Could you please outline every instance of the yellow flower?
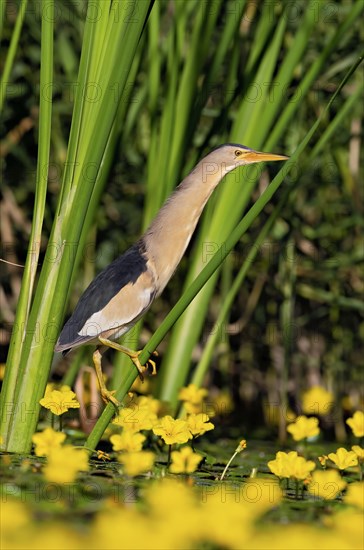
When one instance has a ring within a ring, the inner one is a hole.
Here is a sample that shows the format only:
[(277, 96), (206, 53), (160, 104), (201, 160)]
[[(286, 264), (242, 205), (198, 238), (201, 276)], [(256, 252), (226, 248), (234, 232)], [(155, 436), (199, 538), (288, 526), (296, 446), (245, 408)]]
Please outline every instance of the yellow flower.
[[(349, 549), (362, 550), (364, 537), (364, 526), (362, 510), (355, 510), (348, 508), (350, 509), (342, 510), (332, 515), (332, 525), (329, 525), (337, 539), (338, 535), (343, 541), (345, 545), (343, 548)], [(336, 539), (330, 546), (326, 546), (326, 548), (342, 548)]]
[(356, 455), (358, 457), (358, 461), (360, 462), (364, 461), (364, 448), (361, 447), (357, 445), (353, 445), (355, 446), (352, 446), (352, 450)]
[[(270, 548), (269, 545), (255, 546), (255, 536), (263, 527), (256, 528), (255, 524), (261, 515), (276, 505), (280, 498), (280, 489), (276, 480), (255, 478), (243, 484), (216, 484), (212, 487), (205, 487), (202, 494), (202, 508), (200, 517), (196, 518), (197, 528), (200, 533), (198, 540), (209, 541), (212, 547), (219, 548), (251, 549)], [(200, 548), (196, 541), (190, 548)]]
[(134, 381), (132, 385), (130, 390), (133, 392), (137, 392), (139, 394), (147, 394), (151, 392), (151, 387), (150, 378), (144, 378), (143, 382), (139, 377)]
[(247, 479), (243, 486), (243, 493), (247, 508), (255, 509), (254, 514), (264, 513), (273, 507), (278, 505), (282, 499), (283, 493), (276, 479), (271, 476), (268, 478), (262, 478), (256, 477)]
[(57, 388), (57, 384), (53, 383), (47, 383), (44, 396), (45, 397), (49, 394), (54, 390), (56, 389), (59, 391), (63, 392), (67, 392), (71, 390), (71, 387), (68, 385), (62, 385), (62, 386)]
[(123, 464), (125, 473), (129, 476), (135, 476), (150, 470), (153, 468), (155, 457), (155, 453), (148, 451), (143, 451), (139, 452), (135, 452), (123, 453), (118, 456), (118, 461)]
[(364, 435), (364, 413), (361, 411), (356, 411), (351, 418), (347, 419), (346, 422), (350, 427), (352, 429), (353, 433), (356, 437), (363, 437)]
[(194, 453), (190, 447), (186, 446), (177, 451), (174, 451), (171, 453), (172, 463), (170, 466), (170, 472), (175, 474), (184, 473), (193, 473), (197, 468), (203, 457), (197, 453)]
[(346, 483), (341, 477), (337, 470), (330, 469), (325, 471), (317, 470), (313, 472), (311, 481), (308, 486), (308, 491), (316, 497), (321, 498), (326, 500), (330, 500), (335, 499), (338, 494), (346, 487)]
[[(187, 401), (185, 402), (184, 403), (184, 407), (185, 411), (189, 414), (198, 414), (203, 412), (206, 413), (206, 407), (204, 403), (203, 402), (196, 404)], [(207, 412), (212, 416), (214, 416), (214, 412), (212, 409)]]
[(19, 546), (19, 539), (21, 539), (22, 534), (28, 532), (32, 522), (32, 518), (30, 510), (26, 505), (25, 502), (20, 502), (20, 500), (14, 500), (7, 495), (5, 491), (4, 491), (1, 504), (0, 524), (0, 548), (8, 549), (25, 548), (25, 546)]
[(347, 490), (346, 494), (344, 497), (344, 502), (350, 505), (355, 506), (364, 510), (364, 482), (355, 482), (349, 484)]
[(305, 480), (315, 468), (315, 463), (312, 461), (306, 461), (303, 457), (299, 456), (295, 450), (288, 453), (280, 451), (276, 453), (276, 459), (268, 462), (268, 466), (272, 473), (281, 478), (288, 478), (293, 477), (300, 480)]
[(144, 435), (130, 431), (124, 430), (121, 435), (115, 434), (110, 437), (110, 442), (112, 443), (114, 451), (119, 451), (136, 452), (141, 451), (143, 443), (146, 438)]
[(213, 423), (209, 422), (209, 416), (206, 414), (200, 413), (198, 414), (192, 414), (188, 415), (186, 421), (188, 425), (188, 428), (193, 436), (200, 436), (206, 432), (210, 430), (215, 429)]
[[(196, 492), (184, 483), (168, 477), (149, 484), (145, 491), (145, 503), (150, 521), (147, 531), (148, 540), (140, 541), (138, 545), (133, 540), (133, 545), (125, 548), (178, 549), (197, 548), (201, 533), (201, 527), (205, 518), (201, 512), (201, 497), (197, 502)], [(152, 538), (157, 535), (156, 540)]]
[(181, 388), (178, 395), (179, 399), (184, 402), (185, 410), (189, 413), (196, 414), (202, 412), (203, 402), (208, 393), (206, 389), (199, 388), (194, 384), (189, 384), (187, 387)]
[(176, 443), (184, 443), (193, 437), (191, 433), (190, 433), (188, 425), (186, 421), (178, 419), (177, 420), (173, 419), (170, 415), (166, 415), (159, 420), (159, 423), (154, 426), (153, 429), (154, 434), (161, 436), (165, 443), (169, 445)]
[(55, 388), (55, 383), (51, 382), (53, 383), (47, 383), (45, 390), (44, 396), (48, 396), (46, 395), (52, 392)]
[(187, 401), (194, 404), (198, 404), (202, 402), (207, 395), (207, 390), (202, 388), (198, 388), (195, 384), (190, 384), (186, 387), (181, 388), (179, 392), (178, 397), (181, 401)]
[(328, 458), (333, 462), (334, 462), (339, 469), (342, 470), (349, 468), (349, 467), (358, 465), (358, 457), (354, 451), (348, 451), (344, 448), (340, 448), (334, 453), (329, 453)]
[(317, 436), (319, 434), (320, 430), (318, 426), (318, 419), (314, 417), (315, 418), (308, 418), (305, 416), (299, 416), (294, 423), (290, 424), (287, 428), (287, 431), (292, 434), (294, 440), (297, 441)]
[(134, 406), (122, 408), (119, 412), (118, 416), (113, 420), (113, 424), (121, 426), (126, 430), (134, 432), (138, 432), (142, 430), (150, 430), (153, 426), (157, 420), (156, 414), (152, 412), (147, 408), (142, 408), (137, 405)]
[(80, 406), (79, 402), (75, 399), (76, 395), (73, 391), (69, 390), (63, 391), (55, 390), (46, 393), (45, 397), (42, 398), (39, 402), (44, 408), (50, 409), (53, 414), (57, 415), (61, 415), (67, 411), (71, 408), (79, 408)]
[(300, 480), (304, 480), (308, 478), (310, 474), (315, 468), (315, 463), (312, 461), (308, 461), (302, 457), (298, 456), (293, 462), (291, 466), (292, 470), (290, 476)]
[(157, 399), (156, 399), (151, 396), (147, 396), (143, 395), (136, 398), (135, 401), (137, 405), (140, 409), (146, 410), (151, 413), (155, 415), (157, 415), (159, 412), (162, 406), (161, 402)]
[(67, 483), (75, 481), (78, 471), (89, 471), (88, 456), (88, 452), (84, 449), (77, 449), (70, 445), (65, 445), (62, 447), (56, 448), (48, 454), (48, 462), (43, 470), (44, 475), (47, 480), (51, 482), (62, 483)]
[(53, 450), (56, 448), (59, 448), (66, 438), (66, 435), (63, 433), (54, 431), (52, 428), (48, 427), (41, 432), (36, 433), (32, 436), (32, 440), (35, 445), (35, 452), (36, 456), (45, 456), (49, 454)]
[(333, 395), (331, 393), (320, 386), (314, 386), (305, 392), (302, 397), (302, 409), (304, 413), (309, 414), (321, 415), (325, 415), (329, 413), (333, 405), (334, 401)]

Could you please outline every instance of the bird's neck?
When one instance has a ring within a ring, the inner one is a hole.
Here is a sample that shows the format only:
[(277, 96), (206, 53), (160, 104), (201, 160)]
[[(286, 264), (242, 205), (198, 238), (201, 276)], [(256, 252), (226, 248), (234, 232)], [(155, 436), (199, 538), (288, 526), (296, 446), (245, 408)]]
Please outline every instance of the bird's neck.
[(215, 167), (209, 166), (202, 160), (196, 167), (181, 183), (160, 210), (143, 237), (148, 256), (154, 265), (155, 271), (158, 275), (158, 295), (163, 290), (179, 263), (188, 245), (206, 203), (213, 191), (225, 174)]

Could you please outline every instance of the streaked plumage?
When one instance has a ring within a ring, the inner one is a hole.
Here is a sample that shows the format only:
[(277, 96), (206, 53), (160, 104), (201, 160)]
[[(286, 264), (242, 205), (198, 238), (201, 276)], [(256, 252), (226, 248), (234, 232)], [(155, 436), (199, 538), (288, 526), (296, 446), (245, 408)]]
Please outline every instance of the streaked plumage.
[[(148, 270), (144, 242), (140, 240), (97, 275), (82, 295), (73, 314), (64, 326), (57, 343), (55, 351), (62, 351), (64, 355), (73, 348), (97, 340), (98, 335), (108, 331), (123, 328), (131, 321), (135, 322), (135, 318), (145, 310), (145, 306), (150, 304), (154, 296), (140, 297), (140, 292), (134, 292), (147, 287), (147, 280), (151, 278)], [(130, 292), (136, 293), (131, 302), (126, 299)], [(129, 313), (127, 307), (130, 303), (133, 307), (133, 311)], [(120, 311), (120, 303), (125, 303), (125, 308)], [(107, 322), (102, 322), (102, 316), (108, 318)]]
[[(130, 329), (148, 309), (155, 298), (160, 295), (176, 269), (188, 245), (204, 207), (214, 189), (228, 172), (242, 165), (271, 160), (284, 160), (288, 157), (258, 152), (238, 144), (226, 144), (214, 150), (198, 163), (188, 176), (184, 179), (161, 209), (145, 233), (138, 242), (99, 273), (82, 295), (73, 314), (63, 328), (54, 350), (66, 353), (76, 347), (86, 344), (92, 344), (113, 347), (128, 354), (134, 362), (140, 373), (142, 369), (138, 359), (138, 352), (132, 352), (112, 342)], [(117, 404), (111, 393), (107, 391), (101, 378), (101, 357), (99, 349), (94, 359), (103, 397)]]

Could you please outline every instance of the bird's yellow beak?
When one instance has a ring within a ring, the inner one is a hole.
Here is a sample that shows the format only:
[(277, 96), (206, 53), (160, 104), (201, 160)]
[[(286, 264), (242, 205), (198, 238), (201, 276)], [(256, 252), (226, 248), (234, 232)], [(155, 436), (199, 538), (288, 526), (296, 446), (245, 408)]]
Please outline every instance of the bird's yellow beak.
[(250, 152), (249, 152), (244, 155), (244, 159), (247, 163), (251, 163), (267, 161), (275, 161), (286, 160), (290, 158), (288, 157), (283, 155), (279, 155), (275, 154), (256, 151), (252, 151)]

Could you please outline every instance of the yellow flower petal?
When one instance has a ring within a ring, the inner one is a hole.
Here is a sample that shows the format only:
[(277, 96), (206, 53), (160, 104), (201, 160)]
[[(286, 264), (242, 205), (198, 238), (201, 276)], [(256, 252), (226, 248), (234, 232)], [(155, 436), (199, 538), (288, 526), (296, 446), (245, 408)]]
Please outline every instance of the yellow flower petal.
[(66, 438), (65, 434), (61, 432), (55, 432), (52, 428), (48, 427), (41, 432), (36, 433), (32, 436), (32, 440), (35, 445), (35, 452), (36, 456), (45, 456), (49, 454), (53, 449), (60, 447)]
[(353, 433), (356, 437), (363, 437), (364, 435), (364, 413), (361, 411), (356, 411), (351, 418), (347, 419), (346, 422), (350, 427), (352, 429)]
[(320, 386), (314, 386), (305, 392), (302, 397), (302, 408), (303, 412), (307, 414), (322, 415), (327, 415), (332, 408), (334, 402), (334, 398), (331, 393)]
[(200, 404), (204, 400), (207, 395), (207, 390), (202, 388), (198, 388), (195, 384), (189, 384), (187, 387), (183, 387), (179, 392), (178, 396), (181, 401), (186, 401), (190, 403), (195, 405)]
[(146, 438), (143, 434), (137, 433), (131, 432), (133, 431), (124, 430), (122, 434), (115, 434), (110, 437), (110, 442), (112, 443), (114, 451), (119, 451), (136, 452), (141, 451), (143, 443)]
[(89, 467), (88, 460), (88, 452), (84, 449), (77, 449), (70, 445), (66, 445), (55, 449), (48, 454), (48, 461), (46, 465), (43, 469), (44, 476), (49, 481), (59, 483), (69, 483), (75, 481), (78, 471), (88, 471)]
[(290, 424), (287, 428), (287, 431), (292, 434), (294, 440), (297, 441), (304, 439), (311, 438), (317, 436), (320, 432), (318, 425), (318, 419), (314, 417), (312, 418), (308, 418), (305, 416), (299, 416), (294, 423)]
[(113, 424), (121, 426), (126, 430), (136, 432), (143, 430), (150, 430), (157, 421), (157, 415), (151, 411), (149, 407), (140, 407), (136, 404), (135, 406), (125, 407), (120, 410), (118, 416), (113, 420)]
[(344, 448), (340, 448), (334, 453), (329, 453), (328, 457), (338, 468), (342, 470), (354, 466), (358, 465), (358, 458), (354, 451), (348, 451)]
[(125, 473), (129, 476), (135, 476), (150, 470), (153, 468), (155, 457), (155, 453), (148, 451), (137, 452), (123, 453), (118, 456), (118, 461), (123, 464)]
[(80, 406), (79, 402), (76, 399), (76, 395), (73, 391), (69, 390), (62, 390), (61, 391), (57, 390), (48, 391), (45, 396), (39, 402), (44, 408), (50, 409), (53, 414), (57, 415), (61, 415), (67, 411), (71, 408), (79, 408)]
[(171, 454), (172, 462), (170, 466), (170, 472), (175, 474), (182, 473), (193, 473), (197, 468), (203, 457), (197, 453), (194, 453), (190, 447), (186, 446), (177, 451), (173, 451)]
[(312, 475), (311, 481), (307, 487), (309, 492), (316, 497), (321, 498), (326, 500), (330, 500), (335, 499), (340, 492), (346, 487), (346, 483), (339, 474), (337, 470), (330, 469), (325, 471), (319, 470), (314, 471)]
[(272, 473), (281, 478), (288, 478), (292, 477), (301, 480), (305, 480), (315, 468), (315, 463), (312, 461), (307, 461), (295, 451), (287, 453), (280, 451), (276, 453), (276, 459), (268, 462), (268, 466)]
[(201, 413), (197, 414), (189, 414), (186, 420), (189, 429), (193, 436), (200, 436), (206, 432), (210, 430), (214, 429), (214, 425), (209, 420), (209, 416), (206, 414)]
[(355, 446), (352, 446), (352, 451), (355, 453), (358, 458), (358, 460), (359, 462), (364, 461), (364, 448), (361, 447), (357, 445), (353, 445)]
[(355, 482), (349, 484), (347, 490), (346, 494), (344, 497), (344, 502), (350, 505), (355, 506), (364, 510), (364, 482)]
[(153, 434), (161, 436), (165, 443), (169, 445), (176, 443), (183, 444), (193, 437), (192, 436), (186, 421), (178, 419), (177, 420), (173, 419), (170, 415), (166, 415), (160, 419), (158, 424), (153, 427)]

